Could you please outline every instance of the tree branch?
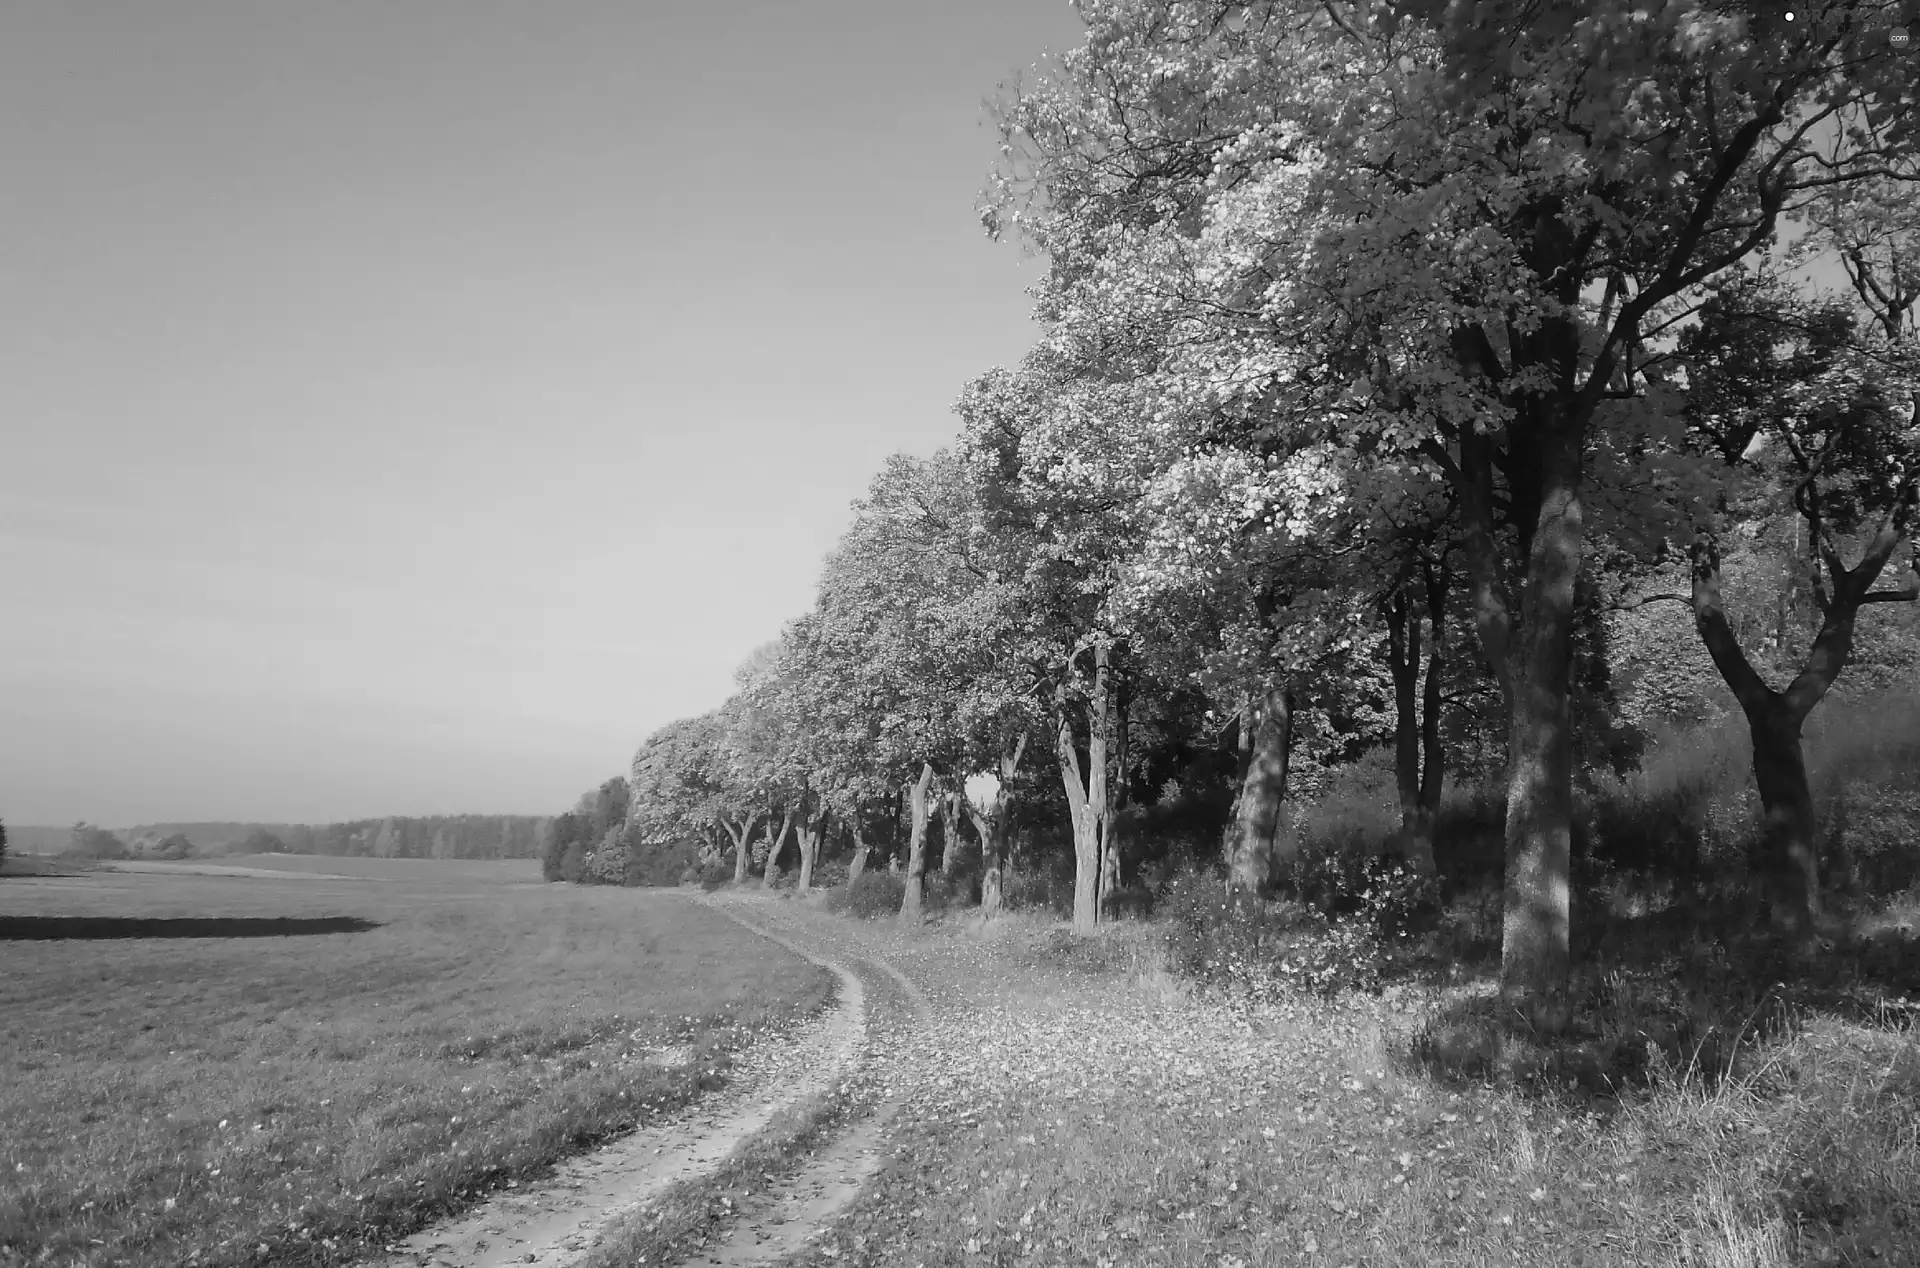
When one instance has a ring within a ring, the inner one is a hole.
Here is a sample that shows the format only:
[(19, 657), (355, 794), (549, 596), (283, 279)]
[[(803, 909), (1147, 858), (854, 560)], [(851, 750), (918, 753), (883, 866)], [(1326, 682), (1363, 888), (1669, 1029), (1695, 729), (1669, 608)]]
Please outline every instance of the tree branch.
[(1696, 628), (1723, 679), (1750, 715), (1765, 707), (1775, 695), (1754, 669), (1734, 635), (1725, 613), (1720, 591), (1720, 561), (1716, 543), (1710, 535), (1701, 534), (1689, 549), (1692, 557), (1692, 601)]
[(1691, 606), (1693, 600), (1690, 596), (1677, 593), (1668, 592), (1626, 599), (1609, 606), (1606, 611), (1632, 611), (1648, 604), (1663, 601), (1673, 601)]

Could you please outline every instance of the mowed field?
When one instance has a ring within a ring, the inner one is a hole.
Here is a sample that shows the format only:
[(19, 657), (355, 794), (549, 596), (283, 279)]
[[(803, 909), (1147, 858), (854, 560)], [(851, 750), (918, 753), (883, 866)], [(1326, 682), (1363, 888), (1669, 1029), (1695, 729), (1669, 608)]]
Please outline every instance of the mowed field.
[(729, 1055), (754, 1037), (825, 1005), (832, 976), (678, 894), (540, 885), (535, 864), (251, 857), (232, 864), (284, 876), (109, 871), (0, 877), (0, 1264), (325, 1264), (346, 1262), (475, 1198), (722, 1083)]

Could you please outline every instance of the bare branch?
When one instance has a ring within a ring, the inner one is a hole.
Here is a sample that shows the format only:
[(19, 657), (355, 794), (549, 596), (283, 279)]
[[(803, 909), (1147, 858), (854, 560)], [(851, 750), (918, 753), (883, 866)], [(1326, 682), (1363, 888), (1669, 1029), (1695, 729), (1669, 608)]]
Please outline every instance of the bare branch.
[(1609, 606), (1606, 611), (1631, 611), (1652, 603), (1664, 601), (1677, 602), (1691, 607), (1693, 602), (1691, 596), (1669, 592), (1630, 598)]

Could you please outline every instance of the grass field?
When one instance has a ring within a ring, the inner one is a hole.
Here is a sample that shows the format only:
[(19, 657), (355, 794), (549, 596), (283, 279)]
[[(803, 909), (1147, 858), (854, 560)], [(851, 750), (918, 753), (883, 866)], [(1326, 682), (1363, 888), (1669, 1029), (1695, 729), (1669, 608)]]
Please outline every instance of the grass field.
[(381, 879), (414, 879), (439, 888), (454, 880), (508, 884), (542, 884), (539, 859), (476, 860), (382, 859), (368, 857), (288, 854), (225, 855), (208, 861), (295, 874), (330, 874)]
[[(338, 1264), (724, 1080), (728, 1055), (751, 1037), (825, 1003), (832, 977), (676, 895), (539, 885), (529, 865), (266, 857), (234, 862), (289, 872), (285, 878), (104, 871), (0, 878), (0, 1105), (0, 1264)], [(648, 1059), (670, 1045), (691, 1047), (692, 1059), (676, 1066)], [(365, 879), (321, 879), (306, 872), (352, 873)]]

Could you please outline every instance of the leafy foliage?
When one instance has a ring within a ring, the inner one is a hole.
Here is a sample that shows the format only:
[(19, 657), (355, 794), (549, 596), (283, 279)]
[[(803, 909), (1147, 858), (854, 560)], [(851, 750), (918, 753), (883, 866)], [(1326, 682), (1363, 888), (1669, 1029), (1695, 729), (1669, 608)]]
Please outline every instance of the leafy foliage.
[(827, 910), (870, 919), (892, 915), (899, 910), (906, 883), (901, 876), (887, 872), (866, 872), (849, 883), (832, 889), (827, 900)]
[(1164, 885), (1155, 910), (1166, 921), (1170, 965), (1187, 976), (1249, 1000), (1270, 1001), (1298, 992), (1330, 996), (1356, 990), (1377, 990), (1391, 954), (1407, 941), (1414, 912), (1428, 901), (1430, 882), (1392, 864), (1377, 864), (1356, 878), (1338, 874), (1328, 879), (1331, 913), (1290, 901), (1272, 902), (1229, 890), (1219, 879), (1195, 872), (1180, 873)]
[(75, 823), (71, 830), (69, 843), (63, 853), (75, 858), (101, 860), (123, 859), (129, 857), (129, 850), (125, 842), (117, 835), (81, 820)]

